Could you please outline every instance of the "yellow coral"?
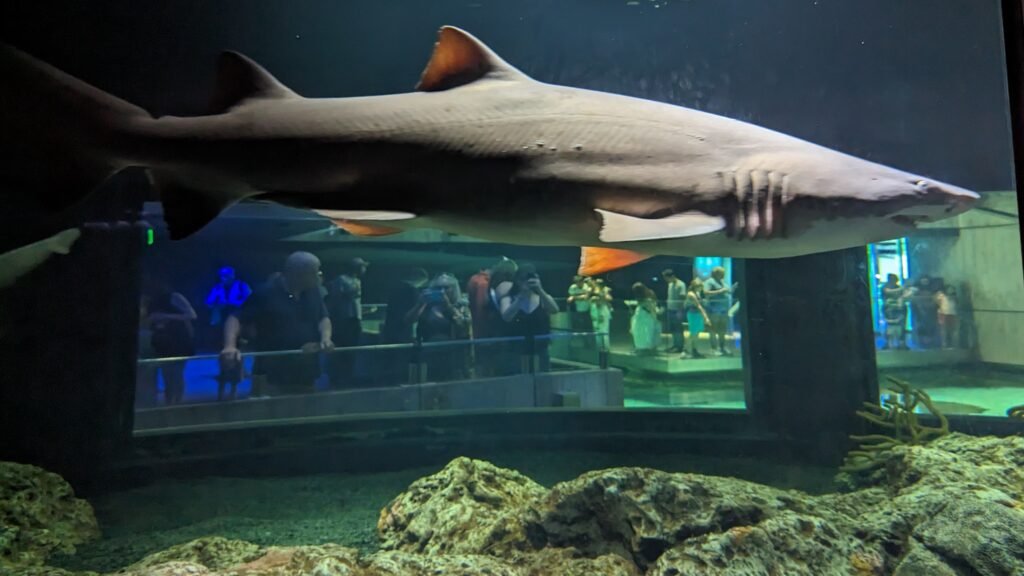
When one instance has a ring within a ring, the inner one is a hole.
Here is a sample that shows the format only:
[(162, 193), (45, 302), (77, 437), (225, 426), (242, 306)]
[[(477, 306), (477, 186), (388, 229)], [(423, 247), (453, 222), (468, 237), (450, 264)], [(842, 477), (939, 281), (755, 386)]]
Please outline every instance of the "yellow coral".
[(726, 533), (730, 538), (733, 544), (738, 545), (742, 545), (743, 543), (750, 535), (753, 532), (754, 528), (750, 526), (737, 526), (729, 529)]
[(875, 576), (882, 573), (884, 563), (882, 557), (876, 552), (859, 551), (851, 554), (849, 558), (851, 564), (854, 569), (857, 576)]
[(387, 530), (396, 529), (400, 524), (405, 523), (400, 504), (396, 502), (381, 509), (377, 525), (377, 529), (378, 533), (382, 533)]
[[(888, 434), (850, 435), (851, 439), (860, 443), (858, 449), (850, 450), (840, 471), (851, 473), (870, 471), (885, 462), (892, 448), (900, 446), (925, 444), (934, 439), (949, 434), (948, 419), (936, 408), (926, 391), (912, 387), (909, 383), (887, 375), (888, 381), (893, 385), (888, 389), (899, 396), (899, 400), (895, 401), (887, 399), (881, 405), (865, 402), (863, 410), (856, 411), (857, 415), (876, 426), (887, 430)], [(916, 411), (918, 405), (923, 405), (926, 410), (938, 419), (939, 423), (937, 427), (927, 426), (920, 423)]]

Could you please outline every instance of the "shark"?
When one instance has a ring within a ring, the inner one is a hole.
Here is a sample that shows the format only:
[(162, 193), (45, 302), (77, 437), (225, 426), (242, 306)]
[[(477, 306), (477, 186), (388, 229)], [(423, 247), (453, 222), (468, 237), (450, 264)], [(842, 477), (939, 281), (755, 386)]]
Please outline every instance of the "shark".
[(0, 290), (10, 287), (20, 278), (39, 267), (54, 255), (65, 255), (70, 253), (72, 247), (82, 234), (79, 228), (69, 228), (45, 239), (4, 252), (0, 256)]
[(195, 234), (229, 206), (243, 200), (265, 200), (316, 211), (355, 235), (377, 236), (426, 227), (503, 243), (582, 247), (580, 273), (592, 275), (620, 268), (654, 255), (782, 258), (847, 248), (907, 235), (922, 223), (949, 218), (970, 209), (980, 196), (975, 192), (853, 156), (753, 124), (671, 104), (537, 81), (508, 63), (473, 35), (456, 27), (443, 26), (414, 92), (345, 98), (306, 98), (291, 90), (253, 60), (230, 50), (220, 56), (209, 114), (191, 117), (155, 116), (9, 46), (0, 47), (0, 131), (15, 148), (1, 155), (2, 180), (12, 189), (36, 194), (44, 207), (58, 209), (78, 201), (113, 174), (127, 167), (144, 166), (159, 191), (169, 235), (175, 240)]

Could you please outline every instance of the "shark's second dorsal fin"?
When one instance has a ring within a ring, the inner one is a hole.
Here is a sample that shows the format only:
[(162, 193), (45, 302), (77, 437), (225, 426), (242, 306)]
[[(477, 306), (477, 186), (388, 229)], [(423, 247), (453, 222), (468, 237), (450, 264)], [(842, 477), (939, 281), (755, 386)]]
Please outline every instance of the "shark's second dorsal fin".
[(211, 113), (223, 113), (247, 100), (257, 98), (279, 98), (300, 97), (296, 93), (285, 86), (260, 65), (242, 54), (232, 51), (224, 51), (218, 61), (215, 89), (210, 105)]
[(444, 26), (440, 30), (431, 58), (416, 88), (419, 91), (442, 91), (472, 83), (485, 78), (505, 80), (529, 80), (527, 76), (503, 60), (484, 44), (467, 32), (451, 26)]

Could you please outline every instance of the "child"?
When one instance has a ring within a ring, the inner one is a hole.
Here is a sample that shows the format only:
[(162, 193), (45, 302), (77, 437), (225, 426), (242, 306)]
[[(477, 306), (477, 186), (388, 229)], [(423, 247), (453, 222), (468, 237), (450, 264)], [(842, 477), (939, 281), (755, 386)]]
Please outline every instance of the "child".
[(957, 296), (955, 288), (951, 286), (947, 286), (936, 292), (935, 301), (938, 307), (938, 320), (942, 345), (946, 348), (954, 348), (955, 338), (958, 334)]

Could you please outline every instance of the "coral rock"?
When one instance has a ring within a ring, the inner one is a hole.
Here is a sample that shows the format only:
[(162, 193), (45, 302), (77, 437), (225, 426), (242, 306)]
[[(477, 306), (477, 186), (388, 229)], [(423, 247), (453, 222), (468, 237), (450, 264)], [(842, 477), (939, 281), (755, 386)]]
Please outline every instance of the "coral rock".
[(688, 474), (671, 474), (650, 469), (620, 468), (587, 473), (574, 480), (556, 485), (530, 516), (536, 519), (526, 525), (531, 534), (542, 533), (547, 544), (562, 547), (575, 547), (588, 556), (616, 554), (633, 561), (642, 570), (655, 561), (667, 550), (685, 541), (709, 534), (720, 534), (734, 528), (741, 529), (732, 536), (744, 534), (742, 528), (753, 526), (785, 510), (807, 510), (810, 506), (807, 496), (797, 492), (789, 492), (740, 480)]
[(195, 540), (146, 557), (141, 561), (117, 573), (117, 576), (302, 576), (310, 575), (325, 576), (363, 576), (364, 572), (358, 565), (358, 554), (356, 550), (335, 545), (288, 547), (271, 547), (263, 549), (253, 543), (214, 537)]
[(58, 475), (34, 466), (0, 461), (0, 573), (14, 566), (40, 566), (53, 553), (73, 554), (78, 545), (100, 537), (100, 532), (91, 506), (83, 500), (75, 498), (71, 486)]
[(860, 542), (849, 533), (844, 533), (822, 518), (785, 511), (754, 526), (737, 527), (688, 539), (661, 556), (648, 574), (660, 576), (755, 576), (769, 574), (792, 576), (811, 576), (856, 574), (860, 576), (873, 576), (875, 572), (865, 572), (860, 569), (880, 569), (883, 561), (877, 553), (860, 549)]
[(500, 468), (486, 462), (458, 457), (438, 473), (418, 480), (382, 510), (377, 527), (383, 549), (431, 554), (444, 553), (479, 554), (517, 545), (526, 539), (516, 518), (517, 511), (532, 504), (545, 494), (546, 489), (518, 472)]
[(952, 566), (970, 566), (972, 573), (985, 575), (1024, 574), (1024, 511), (1003, 503), (980, 499), (953, 500), (936, 515), (917, 527), (913, 534), (914, 539), (922, 543), (931, 551), (945, 560)]
[(258, 545), (238, 540), (231, 540), (220, 537), (206, 537), (187, 542), (147, 556), (138, 562), (128, 567), (128, 571), (143, 571), (148, 568), (174, 562), (202, 566), (211, 570), (215, 570), (250, 561), (259, 557), (262, 553)]

